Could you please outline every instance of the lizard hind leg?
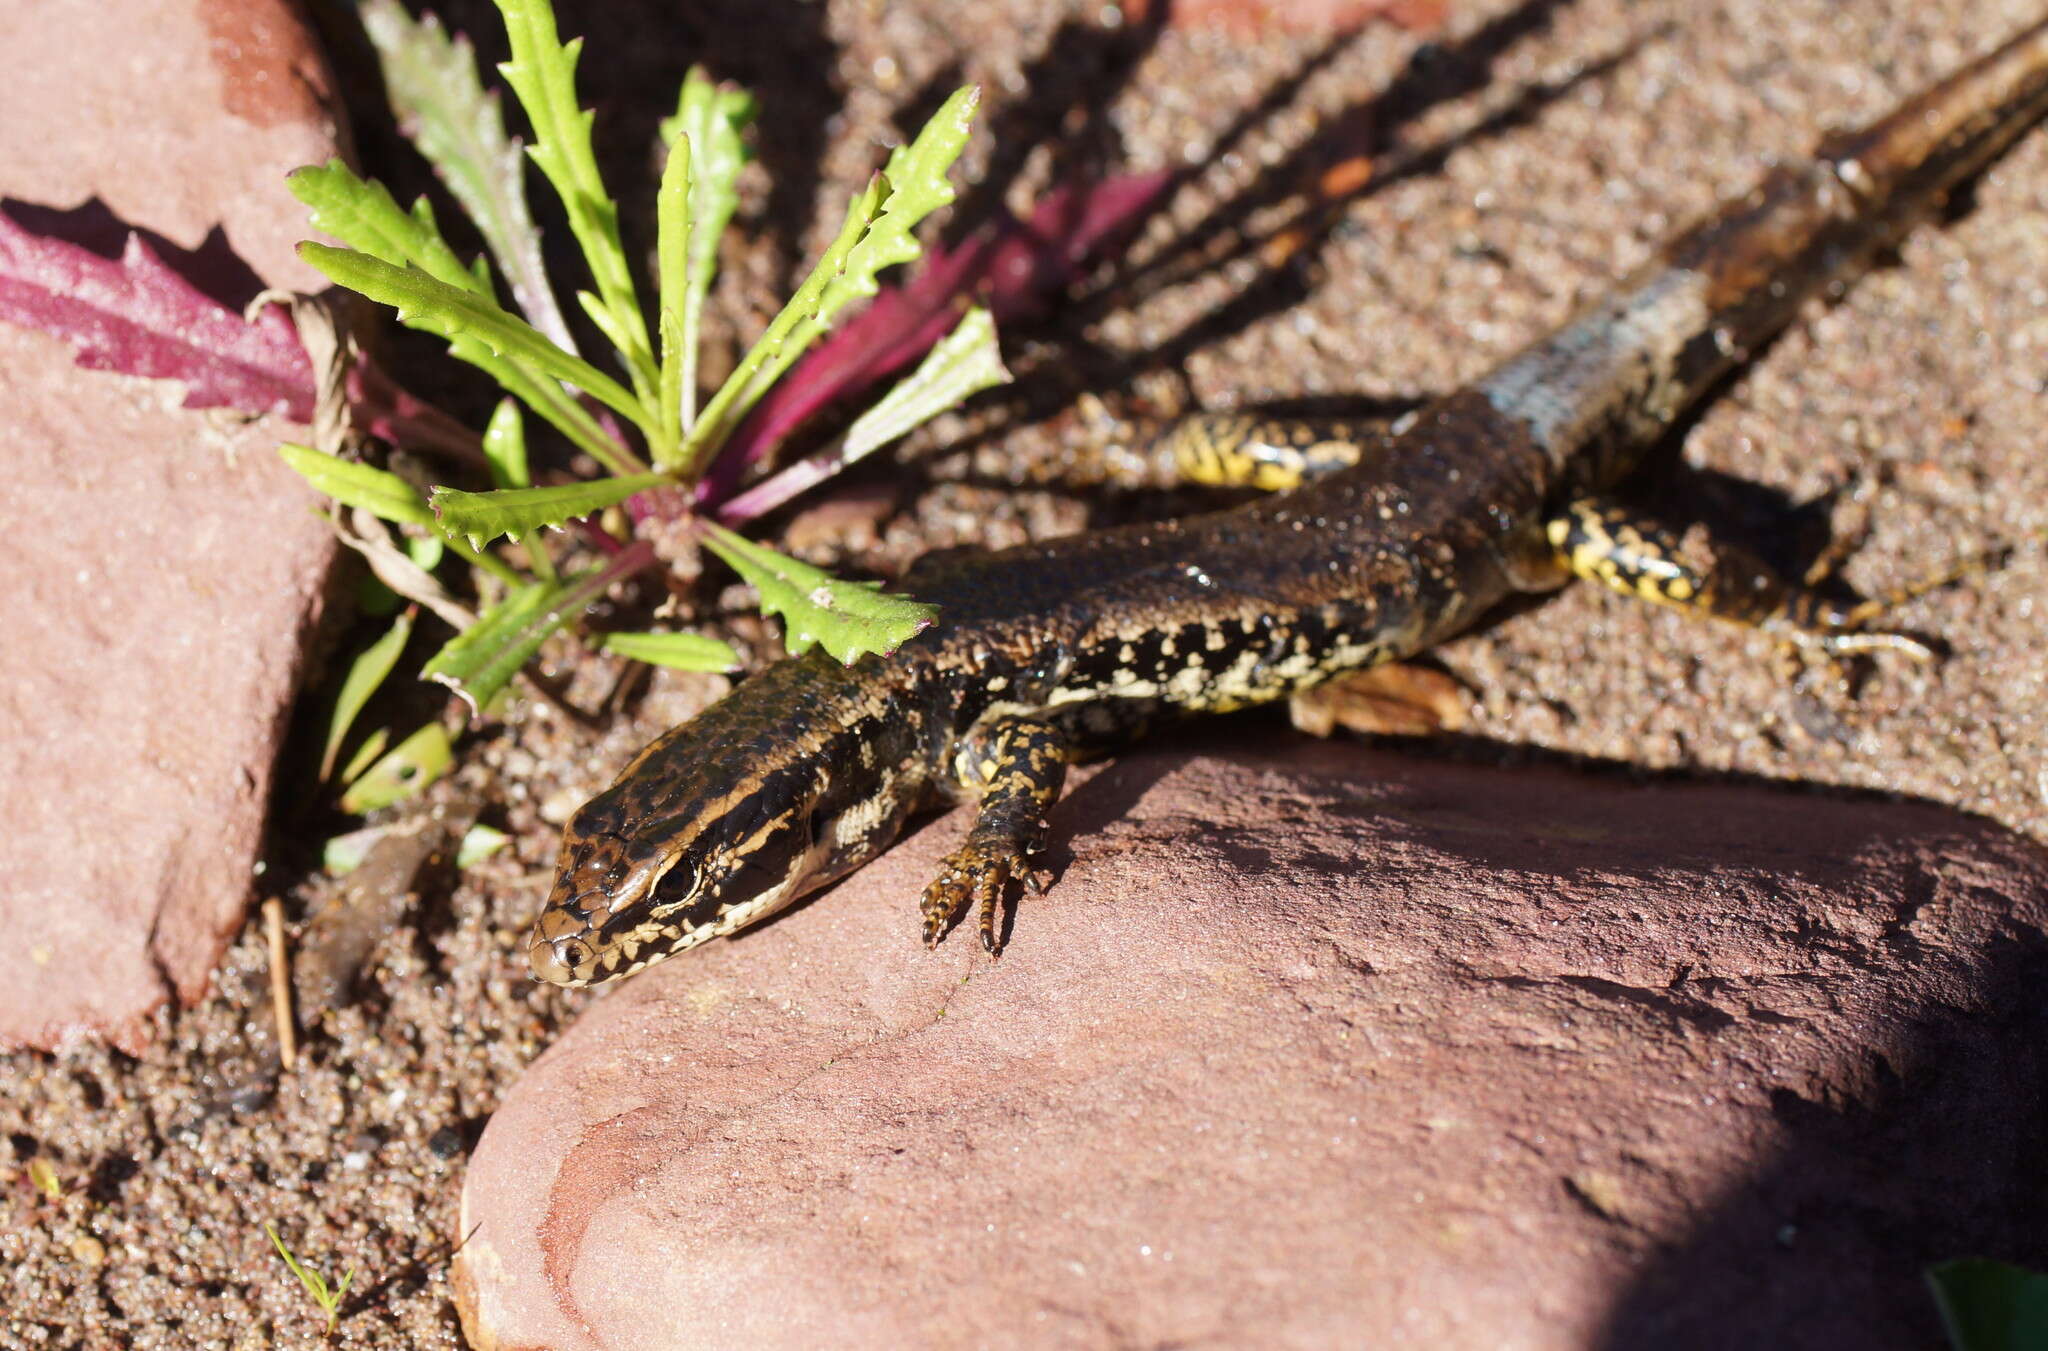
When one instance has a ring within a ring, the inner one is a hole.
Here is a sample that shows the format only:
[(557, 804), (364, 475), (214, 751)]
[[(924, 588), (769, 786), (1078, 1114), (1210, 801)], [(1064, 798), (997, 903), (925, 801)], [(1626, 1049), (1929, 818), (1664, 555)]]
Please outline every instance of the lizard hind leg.
[(927, 886), (921, 901), (924, 943), (932, 948), (972, 903), (978, 907), (978, 929), (982, 946), (994, 956), (1000, 949), (1000, 907), (1012, 880), (1043, 894), (1048, 877), (1037, 864), (1046, 847), (1045, 813), (1060, 794), (1071, 749), (1065, 736), (1051, 723), (1028, 718), (1002, 717), (972, 733), (955, 754), (954, 776), (964, 788), (980, 797), (977, 816), (966, 840), (942, 862), (938, 876)]
[(1891, 607), (1931, 587), (1912, 588), (1877, 600), (1846, 604), (1829, 599), (1807, 585), (1787, 579), (1747, 549), (1690, 530), (1683, 537), (1633, 509), (1604, 498), (1587, 497), (1572, 502), (1545, 523), (1544, 537), (1564, 570), (1636, 598), (1759, 629), (1803, 652), (1833, 657), (1890, 652), (1924, 663), (1936, 659), (1929, 645), (1904, 633), (1869, 630), (1866, 626)]

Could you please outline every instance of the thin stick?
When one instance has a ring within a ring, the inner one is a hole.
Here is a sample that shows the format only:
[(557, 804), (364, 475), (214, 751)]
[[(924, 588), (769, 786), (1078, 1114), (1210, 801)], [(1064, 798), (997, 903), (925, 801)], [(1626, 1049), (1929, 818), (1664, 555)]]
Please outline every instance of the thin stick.
[(283, 907), (280, 899), (273, 897), (265, 900), (262, 907), (268, 935), (270, 985), (281, 1066), (288, 1072), (295, 1067), (297, 1050), (295, 1030), (292, 1015), (288, 960), (285, 944)]

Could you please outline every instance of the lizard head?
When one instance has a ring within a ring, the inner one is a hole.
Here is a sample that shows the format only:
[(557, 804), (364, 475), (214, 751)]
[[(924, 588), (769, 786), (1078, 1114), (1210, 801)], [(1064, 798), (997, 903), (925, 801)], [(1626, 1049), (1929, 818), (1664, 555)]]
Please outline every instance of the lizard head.
[[(826, 781), (811, 758), (786, 737), (746, 758), (716, 744), (716, 728), (687, 724), (654, 744), (608, 789), (583, 806), (566, 825), (553, 888), (528, 942), (528, 962), (537, 979), (577, 987), (616, 979), (720, 934), (729, 933), (780, 909), (817, 885), (822, 852), (811, 828)], [(677, 773), (653, 772), (656, 761), (687, 769)]]

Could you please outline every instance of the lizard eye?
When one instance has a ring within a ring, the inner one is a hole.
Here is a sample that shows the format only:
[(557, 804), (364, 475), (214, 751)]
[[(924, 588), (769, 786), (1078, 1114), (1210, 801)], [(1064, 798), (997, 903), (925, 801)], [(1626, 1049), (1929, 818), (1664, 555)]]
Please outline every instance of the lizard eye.
[(700, 873), (689, 859), (680, 859), (664, 872), (655, 889), (653, 912), (657, 915), (666, 913), (690, 901), (698, 891), (700, 884)]

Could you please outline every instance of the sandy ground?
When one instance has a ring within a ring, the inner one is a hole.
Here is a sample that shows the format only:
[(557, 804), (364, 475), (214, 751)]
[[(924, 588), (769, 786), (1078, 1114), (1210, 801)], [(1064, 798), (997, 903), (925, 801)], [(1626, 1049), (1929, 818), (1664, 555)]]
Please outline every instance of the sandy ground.
[[(590, 34), (584, 73), (615, 182), (644, 172), (652, 129), (691, 59), (764, 93), (763, 165), (748, 199), (754, 238), (720, 286), (721, 324), (751, 331), (836, 202), (953, 83), (983, 80), (999, 137), (979, 139), (969, 159), (1018, 206), (1062, 164), (1199, 168), (1143, 237), (1079, 305), (1006, 336), (1019, 386), (920, 440), (918, 468), (869, 474), (843, 492), (880, 519), (851, 557), (887, 569), (926, 547), (1066, 530), (1158, 504), (1012, 482), (1058, 471), (1086, 430), (1073, 400), (1092, 391), (1119, 411), (1355, 395), (1403, 402), (1448, 389), (1560, 319), (1674, 227), (1833, 124), (1864, 118), (2039, 12), (2024, 0), (1774, 0), (1461, 4), (1433, 47), (1390, 27), (1342, 40), (1134, 32), (1100, 4), (790, 4), (763, 25), (758, 4), (668, 5), (563, 6), (565, 29)], [(1920, 232), (1889, 265), (1771, 347), (1687, 430), (1649, 494), (1674, 513), (1706, 512), (1775, 557), (1798, 562), (1833, 528), (1868, 531), (1846, 574), (1865, 589), (1905, 584), (2000, 543), (2019, 542), (2002, 569), (1910, 604), (1899, 619), (1952, 651), (1936, 672), (1880, 664), (1853, 698), (1827, 681), (1790, 682), (1764, 640), (1579, 588), (1509, 616), (1441, 653), (1480, 706), (1470, 737), (1443, 752), (1486, 758), (1583, 757), (1644, 769), (1874, 788), (1942, 802), (2048, 837), (2048, 733), (2042, 615), (2048, 471), (2037, 444), (2048, 359), (2048, 138), (2036, 133), (1989, 173), (1959, 219)], [(162, 1038), (138, 1061), (104, 1051), (0, 1059), (0, 1337), (7, 1347), (312, 1346), (322, 1323), (268, 1248), (266, 1218), (317, 1266), (358, 1269), (336, 1345), (459, 1346), (445, 1275), (465, 1150), (507, 1085), (585, 1000), (527, 982), (515, 946), (545, 888), (555, 825), (644, 739), (716, 694), (716, 680), (662, 675), (616, 692), (618, 668), (556, 653), (571, 701), (601, 712), (599, 732), (535, 703), (475, 744), (459, 780), (516, 845), (458, 878), (428, 881), (421, 906), (380, 945), (354, 1002), (313, 1029), (296, 1071), (273, 1072), (260, 924), (234, 945), (208, 1003), (162, 1021)], [(305, 870), (325, 828), (297, 802), (281, 802), (272, 876), (296, 917), (327, 893)], [(1380, 176), (1338, 211), (1300, 221), (1300, 192), (1330, 166), (1364, 154)], [(65, 1194), (44, 1200), (26, 1178), (32, 1158), (52, 1165)], [(453, 12), (473, 32), (493, 27), (473, 3)]]

